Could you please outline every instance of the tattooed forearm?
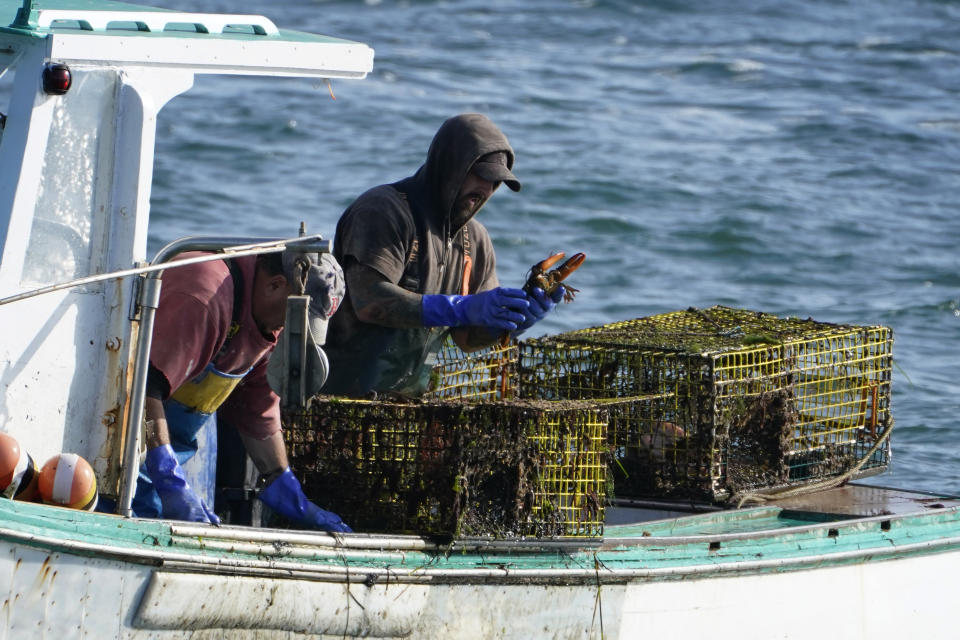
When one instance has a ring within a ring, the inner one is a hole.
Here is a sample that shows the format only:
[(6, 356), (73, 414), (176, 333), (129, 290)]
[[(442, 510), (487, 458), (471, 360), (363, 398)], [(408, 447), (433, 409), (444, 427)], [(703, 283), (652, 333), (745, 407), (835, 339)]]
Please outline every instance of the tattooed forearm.
[(422, 326), (421, 313), (421, 295), (409, 292), (385, 279), (378, 271), (354, 263), (345, 268), (345, 274), (348, 293), (354, 310), (360, 320), (369, 323), (388, 327), (405, 328)]

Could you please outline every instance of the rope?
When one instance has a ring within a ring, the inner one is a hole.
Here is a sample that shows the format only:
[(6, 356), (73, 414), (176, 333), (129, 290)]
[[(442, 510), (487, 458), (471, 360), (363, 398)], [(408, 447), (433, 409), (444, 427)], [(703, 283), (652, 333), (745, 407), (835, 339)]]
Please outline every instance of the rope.
[(224, 247), (217, 252), (204, 255), (167, 262), (163, 262), (88, 276), (42, 287), (6, 297), (0, 299), (0, 306), (45, 294), (104, 281), (139, 275), (197, 264), (204, 262), (284, 251), (289, 244), (294, 244), (296, 240), (271, 241), (232, 247)]
[(305, 295), (306, 285), (308, 281), (311, 264), (309, 260), (301, 254), (295, 259), (294, 274), (295, 293), (300, 296)]

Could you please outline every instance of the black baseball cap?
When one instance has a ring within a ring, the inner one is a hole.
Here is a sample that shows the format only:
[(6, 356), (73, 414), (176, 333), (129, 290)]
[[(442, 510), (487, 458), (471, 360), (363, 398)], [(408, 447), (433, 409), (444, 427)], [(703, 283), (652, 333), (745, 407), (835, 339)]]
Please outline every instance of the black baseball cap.
[(473, 164), (471, 170), (477, 175), (485, 180), (492, 182), (504, 182), (512, 191), (516, 192), (521, 189), (521, 185), (519, 181), (508, 166), (508, 157), (506, 152), (501, 151), (488, 154), (483, 156)]

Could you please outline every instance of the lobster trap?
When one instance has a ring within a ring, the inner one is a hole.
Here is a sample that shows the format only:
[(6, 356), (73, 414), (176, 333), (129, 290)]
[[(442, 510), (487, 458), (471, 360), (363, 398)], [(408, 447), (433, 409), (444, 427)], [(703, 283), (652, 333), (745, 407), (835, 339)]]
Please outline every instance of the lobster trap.
[(595, 400), (608, 409), (614, 495), (631, 498), (675, 498), (720, 502), (739, 494), (802, 484), (855, 471), (858, 477), (885, 470), (889, 460), (892, 331), (888, 328), (838, 325), (717, 306), (707, 309), (690, 309), (525, 341), (520, 345), (519, 392), (523, 398)]
[(592, 404), (577, 402), (384, 402), (317, 396), (306, 411), (284, 415), (288, 454), (309, 498), (339, 515), (357, 531), (429, 534), (448, 536), (590, 538), (602, 535), (607, 464), (606, 413)]

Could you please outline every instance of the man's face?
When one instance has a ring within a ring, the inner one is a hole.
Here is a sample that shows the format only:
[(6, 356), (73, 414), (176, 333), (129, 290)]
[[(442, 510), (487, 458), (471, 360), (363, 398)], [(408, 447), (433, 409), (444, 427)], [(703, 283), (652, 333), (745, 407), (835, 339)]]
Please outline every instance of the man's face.
[(291, 291), (286, 279), (283, 275), (268, 275), (259, 268), (254, 283), (253, 296), (251, 302), (251, 312), (259, 330), (265, 335), (270, 335), (284, 328), (286, 311), (286, 300)]
[(452, 220), (460, 225), (477, 213), (498, 187), (500, 183), (490, 182), (478, 176), (472, 170), (467, 175), (463, 182), (455, 200), (452, 212)]

